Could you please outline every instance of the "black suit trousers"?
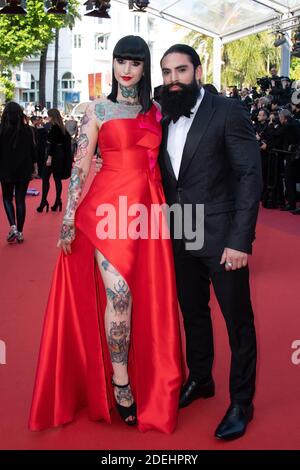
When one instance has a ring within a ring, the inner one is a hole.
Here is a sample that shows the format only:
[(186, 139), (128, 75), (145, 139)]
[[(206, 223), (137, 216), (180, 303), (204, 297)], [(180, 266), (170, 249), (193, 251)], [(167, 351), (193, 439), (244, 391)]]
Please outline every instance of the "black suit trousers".
[(175, 260), (178, 296), (183, 316), (186, 336), (186, 349), (187, 363), (190, 373), (190, 377), (204, 383), (211, 379), (214, 354), (213, 335), (209, 303), (210, 297), (210, 282), (212, 282), (216, 296), (225, 320), (229, 337), (231, 352), (230, 385), (230, 393), (231, 401), (235, 403), (248, 404), (252, 401), (255, 389), (256, 359), (256, 338), (253, 313), (250, 297), (249, 274), (248, 267), (233, 271), (226, 271), (224, 265), (220, 265), (220, 257), (195, 257), (182, 248), (179, 252), (175, 253)]

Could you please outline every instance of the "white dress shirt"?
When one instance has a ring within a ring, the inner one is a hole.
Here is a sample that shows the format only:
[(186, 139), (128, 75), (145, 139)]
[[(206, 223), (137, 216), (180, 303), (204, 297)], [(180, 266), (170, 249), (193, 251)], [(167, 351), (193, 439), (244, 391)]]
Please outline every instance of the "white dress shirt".
[(203, 88), (201, 88), (200, 93), (195, 106), (191, 111), (193, 113), (189, 119), (185, 116), (181, 116), (175, 124), (173, 121), (171, 121), (168, 128), (168, 133), (167, 150), (169, 154), (174, 173), (177, 179), (179, 174), (181, 163), (183, 151), (188, 133), (193, 122), (195, 116), (202, 101), (205, 92)]

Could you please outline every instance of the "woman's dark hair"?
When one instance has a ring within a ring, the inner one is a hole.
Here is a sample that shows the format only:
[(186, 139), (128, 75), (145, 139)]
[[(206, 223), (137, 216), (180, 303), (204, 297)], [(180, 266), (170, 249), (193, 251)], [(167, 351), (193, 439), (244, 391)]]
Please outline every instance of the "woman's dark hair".
[(0, 132), (0, 136), (4, 135), (8, 133), (10, 134), (13, 144), (13, 148), (16, 148), (19, 138), (20, 133), (23, 129), (27, 127), (26, 119), (22, 107), (18, 103), (11, 101), (6, 104), (2, 116), (1, 121)]
[(56, 108), (53, 108), (48, 110), (48, 115), (51, 119), (53, 125), (54, 124), (58, 125), (61, 130), (63, 134), (66, 134), (66, 130), (60, 113)]
[(164, 54), (161, 60), (160, 64), (162, 64), (162, 61), (167, 55), (175, 53), (185, 54), (185, 55), (189, 56), (190, 60), (193, 64), (195, 71), (197, 67), (201, 65), (201, 61), (199, 56), (195, 49), (190, 46), (183, 44), (176, 44), (172, 46), (164, 53)]
[[(124, 37), (118, 41), (113, 51), (113, 59), (118, 58), (126, 60), (135, 60), (142, 61), (144, 65), (143, 75), (138, 85), (138, 93), (139, 103), (141, 104), (142, 108), (141, 112), (146, 113), (150, 108), (152, 103), (151, 96), (151, 66), (150, 53), (148, 45), (141, 37), (132, 35)], [(113, 66), (112, 75), (112, 89), (107, 98), (113, 102), (116, 102), (118, 91), (118, 83), (114, 75), (114, 68)]]

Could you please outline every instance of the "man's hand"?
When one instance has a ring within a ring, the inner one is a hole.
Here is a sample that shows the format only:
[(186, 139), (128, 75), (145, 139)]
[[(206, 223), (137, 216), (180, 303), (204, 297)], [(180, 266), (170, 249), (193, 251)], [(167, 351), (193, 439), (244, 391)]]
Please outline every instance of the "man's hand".
[(228, 271), (239, 269), (243, 267), (246, 267), (248, 263), (248, 254), (240, 251), (228, 248), (225, 248), (223, 253), (222, 256), (220, 264), (224, 264), (225, 262), (225, 270)]
[(71, 254), (71, 244), (74, 240), (76, 235), (75, 230), (75, 226), (74, 221), (63, 221), (63, 226), (62, 224), (60, 238), (57, 244), (57, 247), (62, 249), (65, 254)]
[(99, 173), (103, 165), (103, 159), (101, 157), (97, 157), (96, 159), (95, 172), (96, 174)]
[(267, 151), (267, 145), (265, 142), (261, 144), (263, 145), (260, 146), (260, 149), (265, 151), (266, 149)]

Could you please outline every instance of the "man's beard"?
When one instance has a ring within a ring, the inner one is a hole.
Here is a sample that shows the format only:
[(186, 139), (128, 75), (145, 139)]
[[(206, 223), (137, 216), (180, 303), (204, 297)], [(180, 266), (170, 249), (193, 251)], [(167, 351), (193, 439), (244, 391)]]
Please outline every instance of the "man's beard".
[[(187, 85), (178, 82), (169, 84), (162, 87), (160, 103), (162, 108), (162, 112), (164, 116), (166, 116), (175, 122), (182, 116), (191, 117), (192, 110), (196, 104), (199, 94), (200, 88), (195, 78), (191, 83)], [(179, 87), (181, 91), (172, 91), (169, 89), (175, 85)]]

